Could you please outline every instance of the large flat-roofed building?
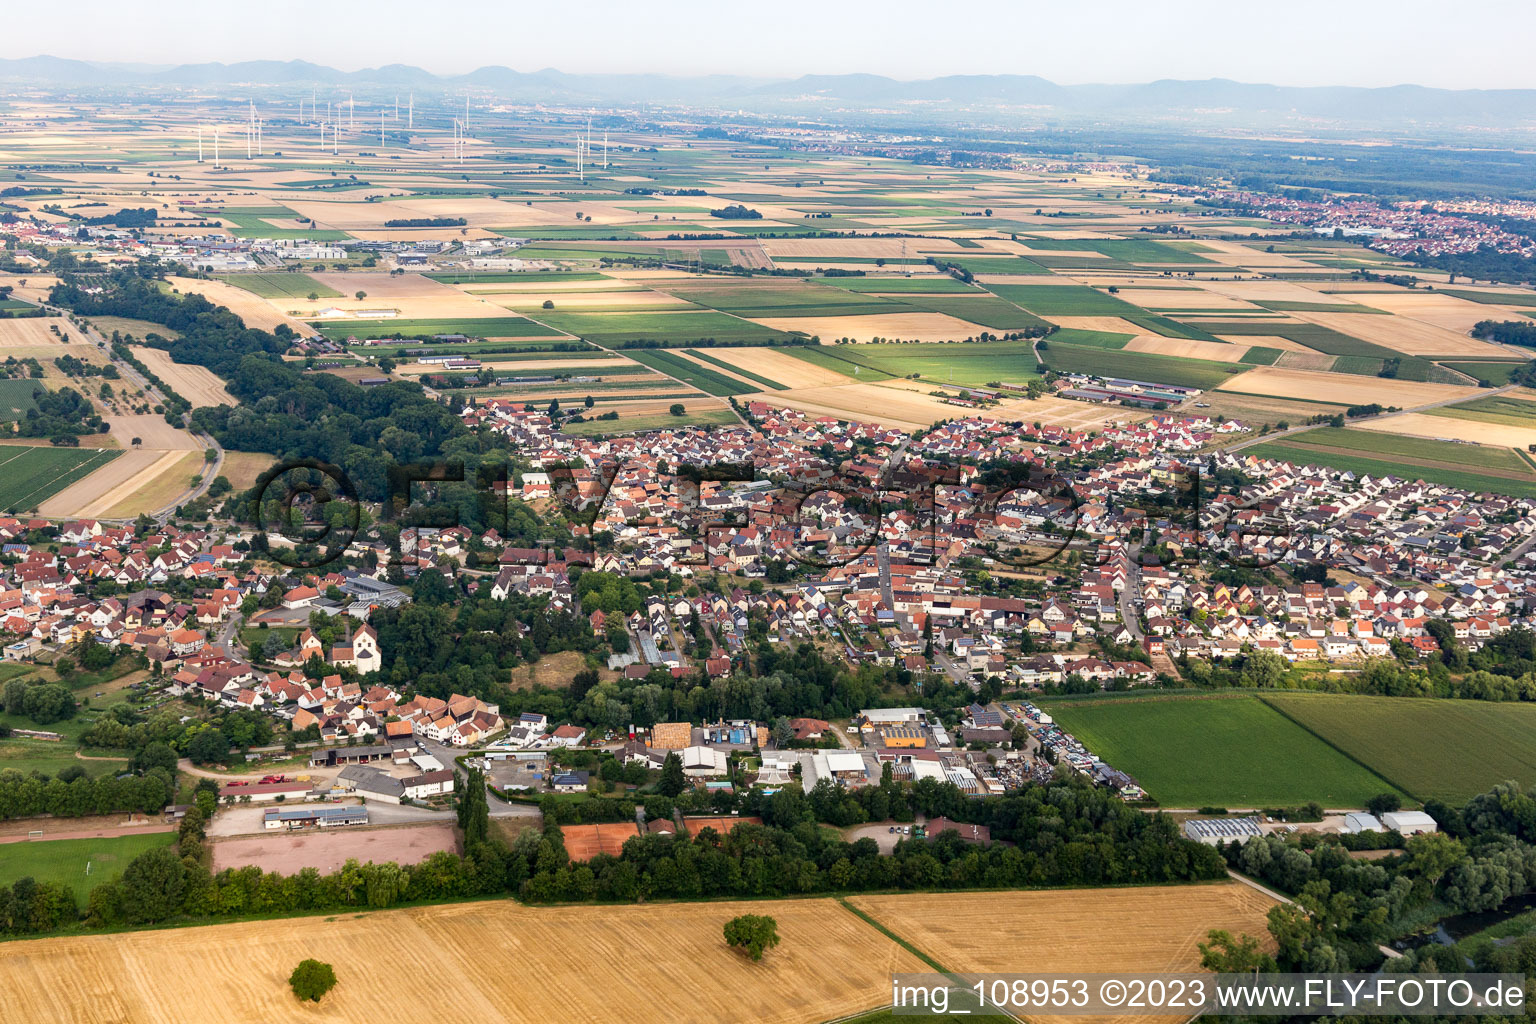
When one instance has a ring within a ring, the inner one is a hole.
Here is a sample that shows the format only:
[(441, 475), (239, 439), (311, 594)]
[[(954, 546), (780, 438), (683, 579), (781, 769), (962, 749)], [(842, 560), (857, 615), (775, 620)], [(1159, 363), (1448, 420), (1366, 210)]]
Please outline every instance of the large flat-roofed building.
[(883, 745), (889, 748), (905, 748), (926, 747), (928, 743), (927, 733), (920, 727), (913, 725), (891, 725), (879, 730)]
[(1243, 842), (1263, 834), (1257, 817), (1210, 819), (1190, 819), (1183, 824), (1183, 831), (1186, 838), (1209, 845), (1232, 841)]
[(900, 708), (866, 709), (859, 712), (859, 718), (876, 727), (889, 724), (916, 723), (923, 721), (927, 713), (924, 709), (908, 707)]

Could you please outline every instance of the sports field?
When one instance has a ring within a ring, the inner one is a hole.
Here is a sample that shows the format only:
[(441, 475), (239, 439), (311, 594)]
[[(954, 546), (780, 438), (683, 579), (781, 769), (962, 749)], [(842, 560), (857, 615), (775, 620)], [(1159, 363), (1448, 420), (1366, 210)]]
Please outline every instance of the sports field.
[(122, 451), (114, 449), (36, 447), (32, 446), (0, 446), (0, 510), (25, 511), (34, 509), (49, 497), (121, 455)]
[(1509, 778), (1528, 788), (1536, 784), (1536, 705), (1458, 700), (1287, 693), (1267, 695), (1263, 701), (1338, 749), (1364, 763), (1416, 799), (1439, 798), (1456, 804)]
[(1059, 724), (1106, 762), (1133, 777), (1166, 808), (1192, 808), (1213, 805), (1241, 808), (1291, 806), (1314, 800), (1330, 808), (1355, 808), (1392, 786), (1252, 695), (1211, 697), (1150, 697), (1042, 702)]
[(9, 885), (23, 877), (33, 877), (36, 881), (66, 884), (75, 890), (77, 900), (83, 905), (90, 888), (117, 878), (132, 859), (145, 851), (168, 845), (174, 838), (174, 833), (160, 832), (107, 838), (46, 840), (0, 844), (0, 885)]

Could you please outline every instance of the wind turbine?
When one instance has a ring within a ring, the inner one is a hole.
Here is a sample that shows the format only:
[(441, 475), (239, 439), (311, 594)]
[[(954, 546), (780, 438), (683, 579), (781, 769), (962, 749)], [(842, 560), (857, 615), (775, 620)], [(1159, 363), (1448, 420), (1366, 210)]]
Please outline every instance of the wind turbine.
[(609, 169), (608, 156), (608, 132), (605, 128), (603, 140), (603, 168), (605, 171)]
[(386, 147), (385, 138), (385, 111), (381, 109), (380, 114), (380, 148), (382, 149)]
[(204, 163), (203, 148), (203, 128), (200, 124), (198, 127), (198, 163)]
[(397, 122), (399, 119), (399, 105), (398, 94), (396, 94), (395, 99), (394, 105), (395, 109), (394, 118)]
[(220, 165), (220, 146), (219, 129), (215, 125), (214, 132), (214, 146), (215, 150), (214, 167), (219, 169)]
[(412, 92), (408, 94), (408, 129), (413, 129), (414, 94)]
[(355, 129), (354, 111), (355, 107), (354, 101), (351, 93), (349, 93), (348, 111), (349, 117), (349, 132)]
[(255, 130), (255, 118), (254, 105), (253, 101), (249, 101), (248, 114), (248, 127), (246, 135), (247, 156), (247, 160), (252, 159)]

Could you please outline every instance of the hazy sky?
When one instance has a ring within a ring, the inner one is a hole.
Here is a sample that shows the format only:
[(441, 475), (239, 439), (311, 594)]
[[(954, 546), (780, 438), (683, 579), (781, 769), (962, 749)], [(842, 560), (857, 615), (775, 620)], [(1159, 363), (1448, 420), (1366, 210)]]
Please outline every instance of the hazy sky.
[(161, 63), (299, 58), (348, 70), (399, 62), (447, 74), (495, 63), (524, 71), (714, 73), (783, 77), (812, 73), (870, 72), (906, 80), (958, 73), (1028, 73), (1064, 84), (1220, 77), (1286, 85), (1390, 85), (1408, 83), (1457, 88), (1536, 88), (1529, 52), (1536, 39), (1536, 5), (1529, 0), (1288, 0), (1278, 3), (1165, 0), (1100, 0), (1093, 2), (1022, 0), (833, 0), (821, 3), (728, 3), (715, 0), (529, 2), (465, 0), (373, 0), (367, 3), (284, 0), (158, 3), (149, 8), (116, 0), (76, 0), (68, 5), (17, 4), (5, 13), (0, 57), (51, 55), (92, 60)]

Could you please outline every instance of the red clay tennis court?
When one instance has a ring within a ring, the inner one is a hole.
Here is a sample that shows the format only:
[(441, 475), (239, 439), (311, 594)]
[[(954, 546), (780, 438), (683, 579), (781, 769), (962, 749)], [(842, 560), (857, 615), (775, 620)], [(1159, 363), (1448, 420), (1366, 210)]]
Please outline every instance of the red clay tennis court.
[(619, 855), (625, 841), (639, 834), (636, 824), (632, 822), (561, 826), (561, 830), (566, 851), (572, 861), (584, 861), (600, 853)]

